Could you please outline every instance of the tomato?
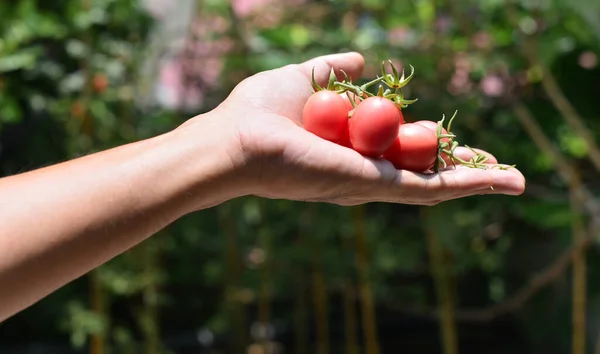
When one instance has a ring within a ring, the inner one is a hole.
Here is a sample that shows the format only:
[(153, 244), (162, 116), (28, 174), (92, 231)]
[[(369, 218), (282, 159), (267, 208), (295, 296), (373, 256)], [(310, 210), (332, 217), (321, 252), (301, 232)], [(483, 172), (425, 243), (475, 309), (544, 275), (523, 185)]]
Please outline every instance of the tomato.
[[(422, 125), (437, 134), (437, 131), (438, 123), (433, 121), (426, 120), (423, 120), (414, 122), (416, 124)], [(442, 134), (448, 134), (445, 128), (442, 127)], [(448, 138), (444, 138), (440, 140), (443, 141), (449, 142), (451, 140)]]
[(326, 90), (318, 91), (311, 95), (305, 104), (303, 110), (303, 125), (306, 130), (322, 138), (345, 146), (349, 146), (348, 127), (348, 110), (345, 102), (341, 95), (332, 91)]
[(95, 74), (92, 80), (93, 87), (96, 92), (100, 93), (104, 92), (107, 88), (109, 83), (108, 82), (108, 78), (103, 74)]
[[(414, 123), (422, 125), (426, 127), (432, 131), (437, 135), (437, 129), (438, 123), (433, 121), (425, 120), (420, 120), (422, 121), (417, 121)], [(447, 155), (442, 153), (442, 157), (448, 166), (452, 166), (453, 164), (451, 157)], [(450, 143), (450, 138), (442, 138), (441, 141), (444, 142)], [(448, 134), (445, 128), (442, 128), (442, 134)]]
[(432, 168), (437, 158), (438, 146), (437, 135), (430, 129), (421, 124), (413, 123), (405, 123), (399, 127), (397, 136), (390, 148), (385, 151), (382, 156), (386, 159), (393, 163), (396, 168), (417, 172), (424, 172)]
[(362, 101), (355, 110), (349, 122), (349, 137), (353, 149), (365, 156), (372, 157), (378, 157), (389, 148), (397, 137), (399, 128), (403, 121), (403, 117), (399, 108), (390, 100), (382, 97), (372, 96)]
[(340, 145), (348, 148), (352, 148), (352, 145), (349, 136), (349, 129), (347, 128), (343, 131), (342, 135), (339, 140), (335, 141), (334, 142)]
[(76, 118), (81, 120), (85, 119), (86, 109), (84, 105), (81, 101), (75, 101), (71, 106), (71, 114)]

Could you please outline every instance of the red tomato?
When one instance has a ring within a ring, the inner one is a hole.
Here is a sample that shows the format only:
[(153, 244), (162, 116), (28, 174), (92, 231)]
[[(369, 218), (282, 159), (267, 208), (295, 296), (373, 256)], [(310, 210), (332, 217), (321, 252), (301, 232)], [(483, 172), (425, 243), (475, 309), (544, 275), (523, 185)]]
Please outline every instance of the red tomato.
[[(437, 134), (437, 129), (438, 123), (433, 121), (425, 120), (420, 120), (422, 121), (417, 121), (414, 123), (422, 125), (428, 128), (436, 134)], [(443, 153), (442, 152), (442, 156), (448, 167), (453, 165), (451, 158), (447, 155)], [(440, 141), (450, 143), (450, 139), (448, 138), (444, 138)], [(442, 128), (442, 134), (448, 134), (445, 128)]]
[(109, 84), (108, 79), (104, 74), (95, 74), (92, 80), (93, 87), (96, 92), (100, 93), (104, 92), (107, 88)]
[[(417, 121), (413, 123), (421, 125), (425, 127), (426, 127), (435, 133), (436, 132), (437, 132), (438, 123), (433, 121), (425, 120), (420, 120), (422, 121)], [(442, 128), (442, 134), (447, 134), (447, 132), (445, 128)], [(450, 139), (446, 138), (444, 139), (447, 141)]]
[(405, 123), (399, 127), (397, 137), (390, 148), (385, 151), (382, 157), (393, 163), (396, 168), (417, 172), (424, 172), (430, 169), (434, 164), (437, 158), (438, 143), (436, 134), (426, 127), (422, 125), (414, 123)]
[[(417, 121), (413, 123), (418, 124), (426, 127), (436, 134), (437, 136), (437, 131), (438, 123), (433, 121), (425, 120), (420, 120), (422, 121)], [(450, 143), (450, 138), (444, 138), (440, 141)], [(442, 127), (442, 134), (448, 134), (447, 130), (446, 129)]]
[(303, 125), (306, 130), (324, 139), (346, 146), (349, 140), (348, 135), (348, 111), (345, 100), (337, 93), (327, 90), (318, 91), (311, 95), (305, 104), (303, 110)]
[(398, 135), (398, 130), (403, 121), (402, 113), (394, 103), (388, 99), (376, 96), (372, 96), (364, 100), (360, 104), (355, 110), (349, 122), (349, 135), (351, 144), (353, 149), (365, 156), (372, 157), (378, 157), (390, 147)]
[(84, 105), (81, 101), (75, 101), (71, 106), (71, 114), (76, 118), (81, 120), (85, 119), (86, 109)]

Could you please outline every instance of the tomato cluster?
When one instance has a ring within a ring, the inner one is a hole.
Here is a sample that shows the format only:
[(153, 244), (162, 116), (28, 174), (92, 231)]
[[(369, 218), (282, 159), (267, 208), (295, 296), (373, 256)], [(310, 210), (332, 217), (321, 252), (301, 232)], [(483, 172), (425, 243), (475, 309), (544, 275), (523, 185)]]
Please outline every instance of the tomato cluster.
[[(354, 150), (365, 156), (375, 158), (383, 158), (389, 161), (397, 168), (415, 172), (438, 171), (440, 165), (444, 167), (458, 163), (474, 168), (486, 168), (486, 155), (475, 153), (471, 161), (464, 161), (453, 154), (458, 144), (450, 128), (454, 115), (450, 120), (446, 130), (443, 126), (444, 118), (438, 122), (425, 120), (413, 122), (405, 122), (402, 109), (418, 100), (405, 100), (402, 90), (414, 76), (414, 68), (409, 76), (405, 77), (404, 72), (400, 75), (390, 60), (392, 72), (387, 74), (384, 61), (381, 66), (382, 76), (360, 86), (353, 84), (350, 78), (343, 72), (345, 79), (339, 82), (332, 68), (327, 88), (320, 87), (314, 80), (314, 70), (312, 84), (313, 92), (305, 104), (303, 111), (303, 125), (306, 130), (322, 138)], [(377, 94), (369, 92), (369, 87), (380, 83)]]
[[(382, 157), (392, 162), (396, 168), (422, 172), (433, 168), (439, 154), (439, 146), (436, 122), (428, 121), (405, 123), (402, 108), (415, 101), (405, 100), (401, 90), (410, 80), (413, 74), (408, 77), (400, 77), (392, 64), (393, 74), (386, 74), (384, 64), (382, 64), (383, 77), (359, 87), (352, 84), (348, 77), (342, 82), (338, 82), (332, 69), (328, 86), (322, 89), (313, 79), (314, 91), (305, 104), (303, 112), (303, 124), (305, 129), (324, 139), (355, 150), (365, 156), (377, 158)], [(383, 81), (389, 88), (385, 92), (382, 87), (376, 95), (369, 92), (367, 87)]]

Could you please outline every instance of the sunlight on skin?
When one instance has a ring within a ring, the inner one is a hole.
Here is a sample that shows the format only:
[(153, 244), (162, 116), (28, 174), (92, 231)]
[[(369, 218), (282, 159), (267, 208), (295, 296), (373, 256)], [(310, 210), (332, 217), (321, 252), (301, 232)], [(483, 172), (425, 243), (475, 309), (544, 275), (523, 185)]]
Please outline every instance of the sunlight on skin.
[[(357, 152), (322, 139), (301, 128), (301, 108), (310, 94), (310, 72), (315, 66), (320, 83), (327, 79), (330, 66), (344, 70), (353, 77), (360, 77), (365, 62), (360, 54), (349, 53), (322, 57), (303, 63), (261, 73), (244, 80), (218, 108), (191, 119), (174, 130), (158, 136), (32, 171), (0, 179), (0, 263), (0, 321), (31, 305), (67, 283), (81, 276), (141, 242), (186, 214), (211, 207), (244, 195), (256, 195), (269, 198), (325, 202), (346, 205), (380, 201), (421, 205), (432, 205), (447, 200), (479, 194), (520, 195), (525, 187), (525, 180), (518, 170), (451, 168), (429, 175), (396, 170), (390, 162), (380, 159), (366, 159)], [(464, 159), (469, 159), (473, 152), (462, 148), (458, 153)], [(496, 159), (491, 157), (488, 162), (495, 163)]]
[[(303, 63), (260, 73), (242, 82), (232, 93), (223, 106), (224, 114), (234, 120), (239, 115), (254, 117), (238, 119), (238, 129), (249, 154), (277, 156), (277, 163), (268, 165), (289, 171), (299, 170), (288, 178), (284, 172), (280, 182), (269, 180), (263, 183), (266, 190), (259, 189), (255, 194), (272, 198), (282, 198), (326, 201), (339, 204), (350, 205), (374, 201), (380, 201), (430, 205), (447, 200), (479, 194), (497, 194), (518, 195), (524, 193), (525, 179), (517, 169), (500, 170), (496, 168), (484, 170), (460, 166), (447, 168), (435, 175), (429, 175), (397, 170), (387, 161), (362, 157), (359, 153), (324, 140), (302, 129), (301, 115), (303, 105), (311, 94), (310, 87), (311, 74), (314, 66), (316, 80), (321, 86), (326, 84), (332, 66), (336, 69), (339, 79), (343, 78), (338, 69), (342, 69), (351, 77), (361, 77), (365, 59), (358, 53), (347, 53), (316, 58)], [(467, 161), (475, 155), (467, 148), (457, 148), (456, 155)], [(487, 163), (491, 166), (499, 162), (491, 154), (478, 150), (489, 156)], [(242, 101), (246, 106), (243, 113), (239, 110)], [(286, 124), (289, 119), (297, 125), (293, 126)], [(266, 152), (265, 147), (275, 150)], [(286, 167), (286, 162), (294, 164)]]

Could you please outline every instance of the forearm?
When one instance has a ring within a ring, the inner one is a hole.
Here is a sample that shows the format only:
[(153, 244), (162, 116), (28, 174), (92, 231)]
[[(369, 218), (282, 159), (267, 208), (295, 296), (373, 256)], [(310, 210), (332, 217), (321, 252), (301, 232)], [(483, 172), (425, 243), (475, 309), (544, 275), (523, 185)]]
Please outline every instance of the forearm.
[(200, 135), (194, 137), (192, 131), (178, 130), (161, 136), (98, 153), (60, 164), (18, 175), (0, 179), (0, 321), (37, 301), (54, 290), (125, 251), (186, 213), (214, 205), (234, 196), (234, 188), (228, 188), (231, 165), (216, 136)]

